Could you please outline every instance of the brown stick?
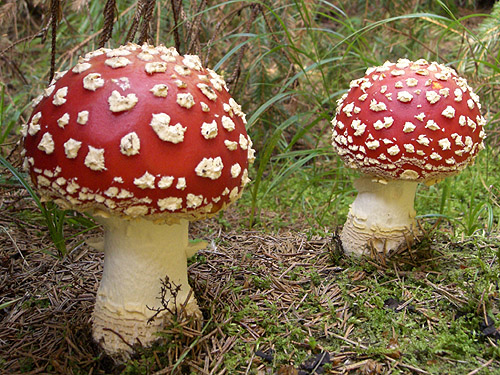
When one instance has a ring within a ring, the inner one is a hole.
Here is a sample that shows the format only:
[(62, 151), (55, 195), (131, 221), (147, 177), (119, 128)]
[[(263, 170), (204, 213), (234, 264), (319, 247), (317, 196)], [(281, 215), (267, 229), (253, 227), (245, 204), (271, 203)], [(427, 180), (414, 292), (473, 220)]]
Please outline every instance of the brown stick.
[(105, 43), (111, 38), (114, 24), (114, 20), (116, 4), (116, 0), (107, 0), (104, 10), (104, 25), (100, 37), (98, 47), (104, 47)]
[(45, 26), (45, 27), (35, 34), (24, 37), (17, 40), (13, 42), (7, 47), (4, 49), (0, 51), (0, 56), (4, 55), (13, 48), (17, 45), (25, 42), (29, 43), (36, 38), (41, 37), (39, 38), (44, 38), (46, 35), (49, 26)]
[(57, 29), (60, 1), (58, 0), (51, 0), (51, 35), (51, 62), (49, 78), (49, 83), (51, 82), (54, 76), (55, 72), (56, 48)]
[(136, 6), (136, 10), (135, 12), (133, 21), (125, 40), (127, 42), (132, 42), (135, 37), (139, 23), (143, 13), (144, 6), (145, 0), (139, 0)]
[(199, 49), (200, 40), (199, 42), (200, 25), (202, 16), (201, 13), (205, 8), (207, 4), (207, 0), (202, 0), (199, 5), (198, 9), (196, 11), (197, 16), (193, 23), (189, 32), (189, 46), (186, 52), (189, 53), (193, 53), (199, 55), (200, 52)]
[(180, 40), (178, 28), (179, 24), (179, 16), (180, 2), (177, 6), (176, 1), (177, 0), (171, 0), (172, 14), (173, 14), (174, 24), (173, 30), (175, 47), (179, 52), (180, 50)]
[(139, 44), (142, 44), (148, 42), (149, 36), (149, 31), (152, 18), (154, 12), (155, 4), (156, 0), (146, 0), (146, 2), (143, 13), (141, 32), (139, 39)]

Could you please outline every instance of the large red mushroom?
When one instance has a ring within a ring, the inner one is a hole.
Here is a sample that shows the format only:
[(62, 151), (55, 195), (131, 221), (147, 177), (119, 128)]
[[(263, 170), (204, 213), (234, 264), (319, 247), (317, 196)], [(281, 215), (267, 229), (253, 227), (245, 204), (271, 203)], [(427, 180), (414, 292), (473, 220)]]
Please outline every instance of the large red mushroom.
[(351, 207), (341, 234), (342, 245), (347, 254), (361, 255), (375, 253), (385, 255), (413, 242), (417, 232), (415, 220), (414, 198), (418, 182), (434, 183), (448, 176), (454, 175), (473, 163), (478, 152), (483, 148), (485, 118), (481, 115), (479, 99), (464, 78), (458, 76), (453, 69), (434, 62), (430, 63), (422, 59), (414, 62), (401, 58), (395, 63), (387, 62), (381, 66), (368, 69), (364, 77), (351, 82), (349, 91), (339, 100), (335, 117), (332, 121), (333, 129), (332, 144), (346, 165), (360, 171), (363, 175), (353, 183), (359, 193)]
[[(158, 338), (157, 333), (163, 326), (165, 314), (183, 306), (188, 314), (201, 316), (195, 298), (188, 299), (191, 293), (187, 275), (187, 258), (197, 249), (188, 243), (188, 222), (212, 216), (238, 199), (248, 181), (248, 168), (254, 157), (252, 143), (245, 130), (245, 116), (240, 107), (228, 92), (224, 80), (212, 70), (203, 68), (199, 58), (193, 55), (180, 56), (175, 49), (157, 46), (129, 44), (115, 49), (101, 48), (86, 55), (69, 71), (61, 73), (35, 102), (32, 116), (24, 129), (25, 163), (33, 183), (44, 200), (53, 200), (62, 208), (91, 213), (105, 228), (104, 248), (105, 256), (103, 276), (97, 295), (93, 318), (93, 336), (108, 353), (128, 355), (133, 344), (149, 345)], [(168, 292), (164, 302), (160, 301), (162, 282), (166, 280), (181, 287), (175, 299)]]

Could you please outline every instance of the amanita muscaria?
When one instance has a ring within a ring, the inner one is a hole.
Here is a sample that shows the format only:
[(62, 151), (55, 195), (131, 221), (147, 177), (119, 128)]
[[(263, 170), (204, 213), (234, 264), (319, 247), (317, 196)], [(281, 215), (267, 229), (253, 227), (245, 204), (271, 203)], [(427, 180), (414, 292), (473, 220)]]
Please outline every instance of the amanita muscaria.
[(368, 69), (364, 77), (351, 82), (349, 91), (339, 100), (335, 117), (332, 121), (333, 129), (332, 144), (346, 165), (364, 173), (354, 184), (359, 193), (351, 207), (340, 238), (346, 253), (356, 255), (369, 254), (373, 251), (384, 254), (392, 252), (412, 242), (417, 232), (415, 221), (414, 198), (418, 182), (434, 183), (448, 176), (454, 175), (473, 163), (478, 152), (483, 148), (485, 118), (481, 115), (479, 99), (464, 78), (458, 76), (455, 70), (437, 63), (420, 60), (414, 62), (401, 58), (395, 63), (387, 62), (381, 66)]
[[(175, 49), (157, 46), (129, 44), (115, 49), (102, 48), (87, 54), (70, 71), (59, 73), (43, 95), (35, 100), (33, 114), (24, 129), (25, 163), (33, 183), (44, 200), (54, 200), (61, 208), (90, 212), (105, 227), (104, 248), (105, 256), (103, 277), (97, 295), (93, 318), (93, 336), (109, 354), (127, 354), (133, 344), (149, 345), (158, 338), (156, 334), (163, 326), (165, 310), (152, 321), (148, 321), (162, 305), (160, 299), (161, 281), (167, 279), (182, 287), (176, 301), (178, 305), (186, 303), (187, 314), (201, 315), (195, 299), (186, 300), (191, 291), (187, 275), (187, 259), (196, 249), (188, 244), (188, 221), (210, 217), (238, 199), (248, 181), (248, 167), (254, 158), (252, 143), (245, 129), (246, 120), (241, 108), (228, 92), (224, 80), (212, 70), (203, 68), (197, 55), (180, 56)], [(169, 294), (166, 299), (170, 304), (174, 302)]]

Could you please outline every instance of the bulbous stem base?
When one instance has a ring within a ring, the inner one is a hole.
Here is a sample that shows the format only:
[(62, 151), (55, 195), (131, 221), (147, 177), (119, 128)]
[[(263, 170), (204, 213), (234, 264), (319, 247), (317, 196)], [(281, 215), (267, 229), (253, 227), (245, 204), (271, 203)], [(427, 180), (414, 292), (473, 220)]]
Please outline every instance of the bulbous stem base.
[(184, 307), (186, 314), (201, 318), (201, 313), (192, 294), (187, 275), (187, 256), (192, 250), (188, 244), (188, 221), (183, 221), (174, 225), (158, 224), (144, 219), (126, 220), (118, 218), (99, 218), (105, 227), (104, 244), (104, 266), (102, 280), (96, 296), (96, 302), (92, 318), (93, 324), (93, 337), (108, 354), (127, 358), (133, 350), (133, 345), (149, 346), (160, 337), (156, 334), (163, 328), (166, 314), (177, 313)]
[(417, 233), (415, 218), (414, 199), (418, 182), (394, 180), (382, 183), (370, 177), (364, 176), (357, 179), (354, 184), (358, 194), (350, 209), (347, 219), (340, 236), (345, 253), (351, 256), (374, 255), (384, 257), (412, 243)]

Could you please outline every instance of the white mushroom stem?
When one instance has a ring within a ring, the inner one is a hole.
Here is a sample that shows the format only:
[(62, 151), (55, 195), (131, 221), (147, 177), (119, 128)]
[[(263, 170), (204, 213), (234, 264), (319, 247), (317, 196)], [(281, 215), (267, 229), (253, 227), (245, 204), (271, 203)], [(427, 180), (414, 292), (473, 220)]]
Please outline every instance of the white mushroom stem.
[[(164, 304), (172, 311), (179, 310), (181, 305), (185, 304), (187, 314), (202, 317), (194, 297), (190, 293), (191, 289), (188, 283), (187, 270), (187, 257), (193, 254), (193, 246), (188, 245), (188, 221), (184, 220), (174, 225), (159, 224), (143, 219), (126, 220), (114, 217), (106, 218), (97, 218), (105, 226), (104, 245), (104, 265), (102, 280), (97, 293), (93, 318), (93, 338), (102, 345), (108, 354), (119, 354), (127, 357), (132, 350), (131, 346), (137, 344), (148, 346), (160, 337), (156, 334), (163, 328), (165, 315), (169, 313)], [(162, 280), (165, 281), (167, 276), (171, 283), (181, 287), (176, 299), (174, 299), (168, 290), (162, 302), (161, 296)], [(153, 321), (147, 322), (158, 310), (162, 310)]]
[(354, 185), (358, 192), (357, 196), (351, 206), (340, 237), (346, 254), (357, 256), (366, 255), (370, 256), (374, 251), (379, 255), (384, 256), (412, 242), (417, 231), (415, 219), (414, 200), (416, 189), (418, 183), (413, 181), (399, 180), (393, 180), (382, 183), (370, 177), (364, 176), (355, 180)]

